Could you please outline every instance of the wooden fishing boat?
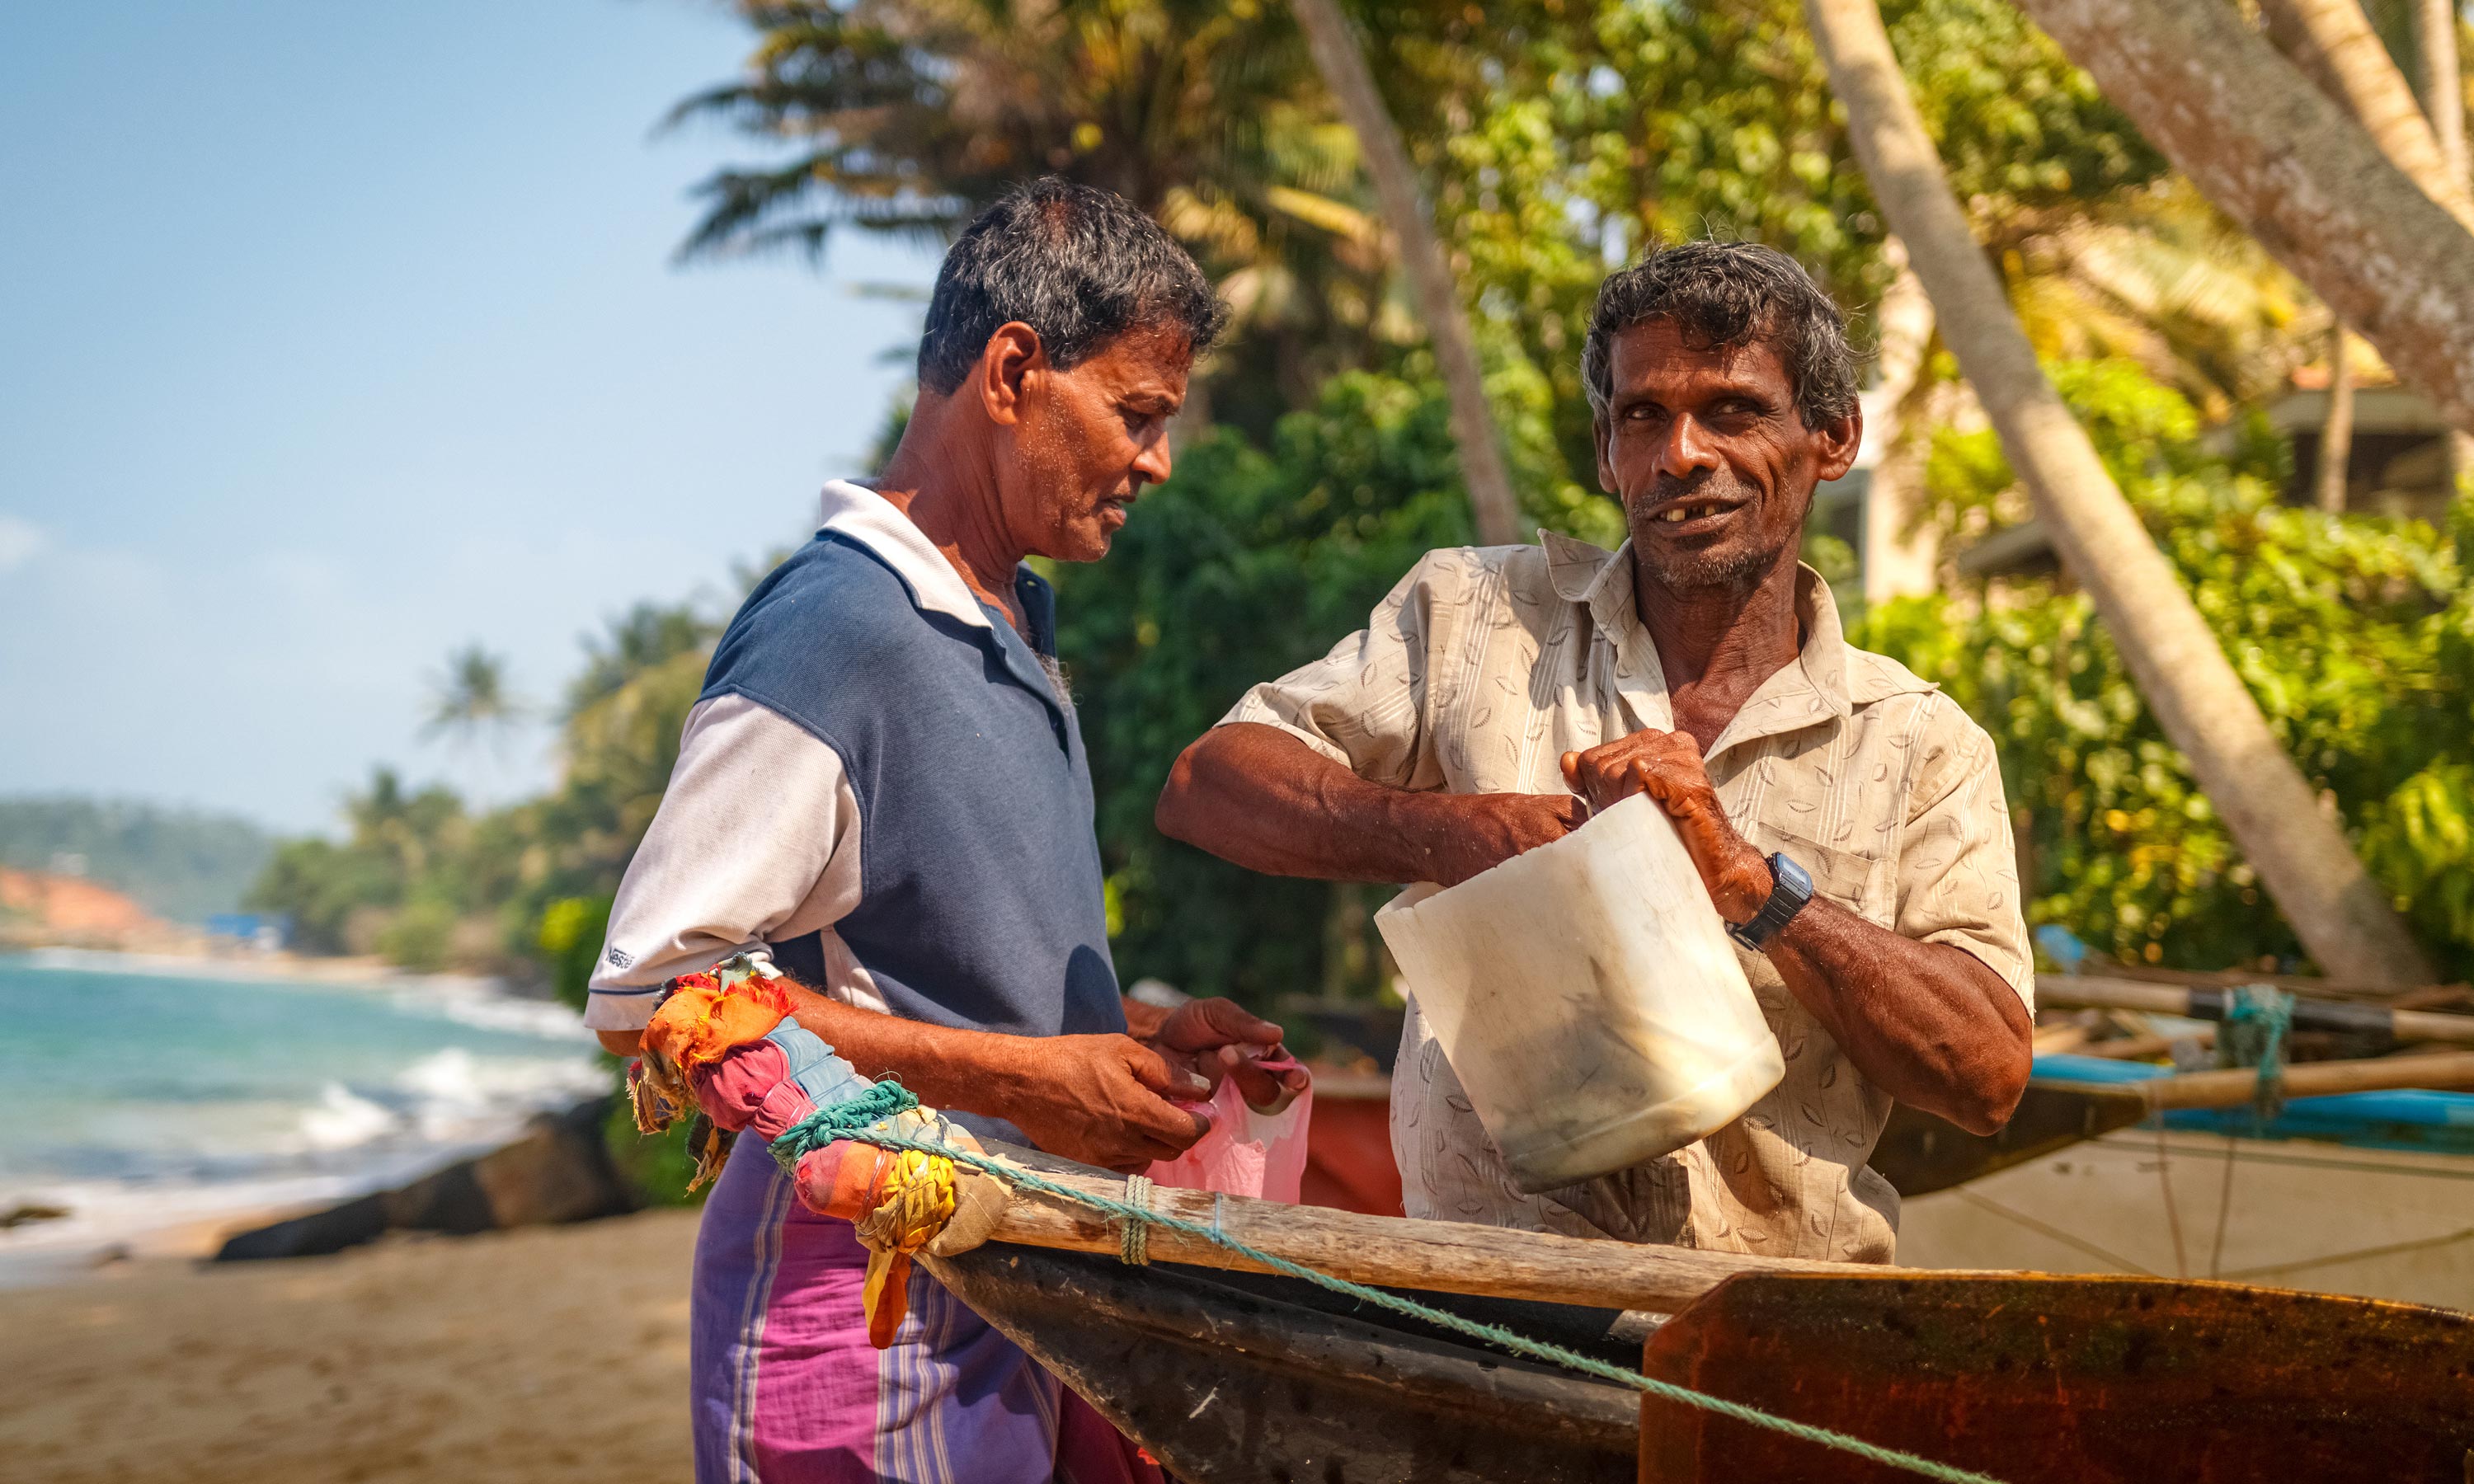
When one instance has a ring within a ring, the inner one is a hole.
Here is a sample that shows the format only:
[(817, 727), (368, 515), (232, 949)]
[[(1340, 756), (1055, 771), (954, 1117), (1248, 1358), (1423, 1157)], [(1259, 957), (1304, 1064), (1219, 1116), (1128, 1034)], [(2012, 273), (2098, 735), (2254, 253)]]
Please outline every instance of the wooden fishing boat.
[[(2126, 1121), (2118, 1114), (2145, 1089), (2170, 1082), (2165, 1068), (2089, 1058), (2053, 1057), (2038, 1062), (2051, 1095), (2104, 1109), (2090, 1138), (1980, 1162), (1964, 1184), (1953, 1181), (1904, 1206), (1901, 1260), (1940, 1266), (2031, 1267), (2056, 1272), (2181, 1275), (2302, 1285), (2343, 1293), (2474, 1308), (2474, 1094), (2390, 1089), (2296, 1099), (2264, 1121), (2248, 1109), (2166, 1109)], [(1942, 1169), (1964, 1165), (1979, 1153), (1963, 1135), (1937, 1141)]]
[[(2474, 1315), (2438, 1308), (2227, 1283), (2006, 1273), (1911, 1272), (1641, 1247), (1159, 1191), (1157, 1209), (1277, 1256), (1703, 1393), (2008, 1481), (2424, 1480), (2462, 1484), (2474, 1463)], [(1239, 1259), (1201, 1237), (1154, 1229), (1149, 1267), (1123, 1264), (1115, 1219), (1049, 1196), (1018, 1190), (994, 1242), (927, 1262), (958, 1295), (1045, 1363), (1187, 1484), (1272, 1480), (1352, 1481), (1882, 1479), (1909, 1476), (1824, 1446), (1530, 1360)], [(1018, 1155), (1076, 1189), (1123, 1194), (1119, 1178)]]
[[(1628, 1389), (1512, 1357), (1288, 1278), (1156, 1264), (1136, 1269), (1110, 1257), (994, 1243), (956, 1258), (931, 1259), (937, 1276), (967, 1304), (1007, 1333), (1189, 1484), (1225, 1480), (1419, 1481), (1445, 1484), (1521, 1479), (1542, 1484), (1630, 1484), (1638, 1466), (1639, 1397)], [(1614, 1310), (1423, 1295), (1499, 1324), (1627, 1366), (1637, 1363), (1645, 1330)]]

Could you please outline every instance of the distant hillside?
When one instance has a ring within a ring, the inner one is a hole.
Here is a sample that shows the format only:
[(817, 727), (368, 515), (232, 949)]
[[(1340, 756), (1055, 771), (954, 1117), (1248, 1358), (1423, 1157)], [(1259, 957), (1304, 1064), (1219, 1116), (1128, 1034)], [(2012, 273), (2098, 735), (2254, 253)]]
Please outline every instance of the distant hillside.
[(142, 803), (61, 798), (0, 799), (0, 866), (84, 877), (122, 892), (156, 915), (172, 922), (200, 922), (210, 914), (233, 909), (271, 855), (273, 839), (245, 819)]
[(0, 944), (12, 940), (28, 944), (126, 948), (159, 944), (166, 931), (162, 922), (129, 897), (89, 878), (57, 875), (0, 867)]

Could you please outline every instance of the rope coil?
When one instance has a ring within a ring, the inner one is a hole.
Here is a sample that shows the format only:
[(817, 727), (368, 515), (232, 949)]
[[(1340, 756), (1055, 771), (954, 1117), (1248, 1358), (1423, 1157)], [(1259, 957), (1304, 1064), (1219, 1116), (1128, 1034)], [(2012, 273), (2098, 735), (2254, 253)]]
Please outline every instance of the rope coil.
[(1143, 1175), (1131, 1174), (1127, 1177), (1125, 1202), (1129, 1210), (1141, 1212), (1140, 1217), (1128, 1216), (1120, 1222), (1120, 1258), (1124, 1264), (1137, 1266), (1148, 1265), (1148, 1222), (1158, 1219), (1152, 1210), (1151, 1204), (1154, 1183)]

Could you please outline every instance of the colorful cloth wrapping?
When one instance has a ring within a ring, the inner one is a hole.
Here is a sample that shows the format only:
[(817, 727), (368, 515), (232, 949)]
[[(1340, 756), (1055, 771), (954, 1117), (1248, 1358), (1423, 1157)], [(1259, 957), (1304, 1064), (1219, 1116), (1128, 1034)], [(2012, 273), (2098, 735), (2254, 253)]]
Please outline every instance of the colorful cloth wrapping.
[[(722, 1136), (751, 1133), (769, 1143), (820, 1108), (845, 1103), (876, 1086), (788, 1015), (790, 1000), (766, 964), (741, 956), (707, 973), (682, 976), (670, 985), (644, 1036), (644, 1057), (629, 1077), (640, 1126), (656, 1133), (691, 1110)], [(870, 1341), (881, 1349), (890, 1345), (905, 1317), (911, 1257), (942, 1236), (966, 1211), (974, 1246), (1001, 1215), (1006, 1196), (985, 1175), (957, 1170), (952, 1160), (837, 1139), (785, 1162), (803, 1206), (851, 1222), (870, 1256), (864, 1296)], [(913, 1139), (979, 1153), (975, 1137), (933, 1110), (918, 1108), (897, 1114), (881, 1126)], [(726, 1138), (697, 1142), (698, 1185), (717, 1174), (730, 1150)]]

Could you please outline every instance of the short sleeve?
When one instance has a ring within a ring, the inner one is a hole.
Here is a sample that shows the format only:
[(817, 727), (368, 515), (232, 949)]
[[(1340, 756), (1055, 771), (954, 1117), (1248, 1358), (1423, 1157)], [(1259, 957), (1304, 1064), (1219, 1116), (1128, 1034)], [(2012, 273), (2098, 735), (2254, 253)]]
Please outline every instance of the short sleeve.
[(734, 955), (828, 927), (855, 908), (861, 894), (860, 815), (841, 757), (828, 744), (775, 711), (740, 695), (723, 695), (699, 703), (686, 725), (680, 754), (656, 814), (623, 876), (591, 984), (585, 1024), (594, 1030), (631, 1031), (646, 1024), (663, 982)]
[(1899, 867), (1897, 933), (1913, 940), (1953, 945), (1979, 958), (2009, 983), (2031, 1011), (2034, 1005), (2034, 977), (2011, 826), (1993, 741), (1954, 703), (1936, 695), (1928, 703), (1933, 712), (1916, 744), (1924, 751), (1914, 773)]
[(1451, 612), (1463, 581), (1457, 552), (1432, 552), (1419, 562), (1370, 614), (1367, 627), (1340, 641), (1323, 658), (1249, 690), (1219, 724), (1263, 724), (1286, 732), (1367, 780), (1396, 788), (1424, 790), (1442, 787), (1443, 776), (1427, 719), (1427, 679), (1437, 615)]

